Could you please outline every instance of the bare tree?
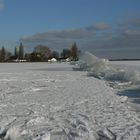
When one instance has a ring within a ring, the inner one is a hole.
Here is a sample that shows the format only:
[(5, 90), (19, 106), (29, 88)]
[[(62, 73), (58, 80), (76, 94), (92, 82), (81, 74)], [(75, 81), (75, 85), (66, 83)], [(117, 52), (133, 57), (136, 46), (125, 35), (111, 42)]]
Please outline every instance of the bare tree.
[(51, 51), (49, 47), (45, 45), (37, 45), (34, 49), (33, 53), (37, 55), (37, 56), (41, 58), (42, 61), (46, 61), (50, 58), (52, 57)]

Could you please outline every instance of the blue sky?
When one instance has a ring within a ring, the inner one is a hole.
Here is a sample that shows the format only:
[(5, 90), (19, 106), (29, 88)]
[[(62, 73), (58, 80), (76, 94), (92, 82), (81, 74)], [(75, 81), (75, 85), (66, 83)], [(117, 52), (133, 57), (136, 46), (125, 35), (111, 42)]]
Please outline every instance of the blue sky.
[[(0, 0), (0, 45), (3, 45), (10, 50), (13, 50), (15, 46), (19, 45), (19, 41), (22, 41), (24, 46), (25, 46), (26, 50), (31, 50), (34, 45), (41, 44), (45, 44), (49, 46), (52, 50), (59, 50), (70, 47), (72, 43), (76, 41), (78, 46), (81, 50), (86, 51), (94, 52), (98, 55), (102, 57), (112, 57), (114, 56), (119, 57), (126, 55), (126, 51), (129, 57), (136, 56), (136, 52), (140, 51), (140, 0), (13, 0)], [(132, 55), (132, 50), (134, 54), (133, 56)]]

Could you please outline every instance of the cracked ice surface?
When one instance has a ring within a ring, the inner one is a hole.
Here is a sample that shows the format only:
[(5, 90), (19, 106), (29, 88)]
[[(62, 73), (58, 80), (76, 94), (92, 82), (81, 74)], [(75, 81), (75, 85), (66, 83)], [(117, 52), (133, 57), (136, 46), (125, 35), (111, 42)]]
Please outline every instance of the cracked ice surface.
[(100, 138), (96, 132), (103, 128), (107, 128), (113, 132), (116, 136), (116, 139), (133, 140), (133, 139), (140, 140), (140, 117), (138, 113), (130, 110), (128, 104), (121, 99), (121, 97), (117, 96), (112, 88), (106, 85), (105, 81), (97, 79), (93, 77), (87, 77), (87, 73), (82, 71), (72, 71), (72, 66), (64, 63), (60, 64), (38, 63), (17, 63), (11, 64), (0, 64), (1, 69), (0, 70), (0, 120), (1, 132), (3, 128), (8, 129), (5, 139), (8, 139), (8, 137), (12, 132), (15, 135), (10, 138), (16, 140), (30, 139), (55, 140), (95, 140)]

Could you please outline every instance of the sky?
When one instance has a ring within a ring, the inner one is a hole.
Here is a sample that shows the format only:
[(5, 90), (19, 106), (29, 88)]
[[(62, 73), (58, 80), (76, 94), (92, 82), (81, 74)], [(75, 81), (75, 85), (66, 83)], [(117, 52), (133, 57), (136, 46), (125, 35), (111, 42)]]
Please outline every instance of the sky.
[(140, 58), (140, 0), (0, 0), (0, 45), (3, 46), (9, 50), (14, 51), (14, 47), (19, 45), (20, 42), (22, 42), (24, 46), (26, 51), (32, 51), (34, 46), (41, 44), (47, 45), (51, 50), (55, 50), (60, 51), (66, 48), (70, 48), (75, 41), (78, 47), (82, 51), (87, 51), (91, 52), (100, 57), (111, 58)]

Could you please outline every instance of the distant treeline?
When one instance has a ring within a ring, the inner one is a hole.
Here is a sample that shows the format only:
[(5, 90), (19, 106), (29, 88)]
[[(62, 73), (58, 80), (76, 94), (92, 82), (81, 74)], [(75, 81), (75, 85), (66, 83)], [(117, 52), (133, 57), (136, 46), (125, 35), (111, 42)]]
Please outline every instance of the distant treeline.
[(53, 52), (47, 45), (38, 45), (34, 47), (32, 52), (30, 53), (24, 52), (24, 47), (22, 43), (20, 43), (19, 47), (15, 47), (15, 49), (14, 54), (13, 54), (5, 49), (4, 45), (0, 50), (0, 62), (15, 62), (19, 60), (20, 61), (37, 62), (46, 62), (50, 59), (55, 58), (55, 59), (60, 61), (61, 59), (63, 60), (68, 58), (73, 61), (77, 61), (79, 59), (79, 55), (80, 51), (78, 48), (76, 43), (73, 43), (71, 47), (66, 49), (63, 49), (60, 53), (54, 50)]

